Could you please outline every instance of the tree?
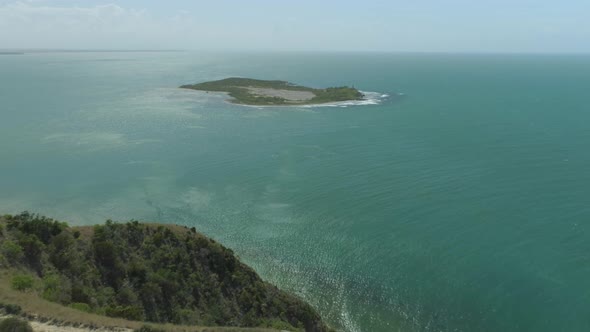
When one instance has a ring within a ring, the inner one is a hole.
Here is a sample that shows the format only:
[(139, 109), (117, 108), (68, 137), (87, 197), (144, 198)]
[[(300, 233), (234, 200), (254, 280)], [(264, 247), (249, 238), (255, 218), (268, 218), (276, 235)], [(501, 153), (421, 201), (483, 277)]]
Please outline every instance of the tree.
[(23, 249), (20, 245), (10, 240), (5, 240), (1, 246), (0, 251), (10, 264), (15, 264), (19, 262), (24, 258)]

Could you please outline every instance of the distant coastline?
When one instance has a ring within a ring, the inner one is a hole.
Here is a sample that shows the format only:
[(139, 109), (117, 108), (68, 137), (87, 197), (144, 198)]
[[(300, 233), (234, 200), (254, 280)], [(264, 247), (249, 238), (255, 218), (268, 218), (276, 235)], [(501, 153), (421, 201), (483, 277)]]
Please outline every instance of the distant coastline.
[(165, 50), (143, 49), (145, 50), (137, 49), (139, 50), (127, 49), (5, 49), (0, 51), (0, 55), (21, 55), (25, 54), (60, 53), (164, 53), (185, 52), (185, 50), (175, 49)]
[(311, 105), (337, 102), (361, 100), (365, 100), (365, 95), (355, 88), (346, 86), (325, 88), (321, 89), (302, 86), (285, 81), (273, 80), (262, 80), (232, 77), (225, 79), (194, 84), (182, 85), (180, 88), (211, 92), (226, 92), (231, 97), (230, 102), (237, 104), (258, 106), (287, 105)]

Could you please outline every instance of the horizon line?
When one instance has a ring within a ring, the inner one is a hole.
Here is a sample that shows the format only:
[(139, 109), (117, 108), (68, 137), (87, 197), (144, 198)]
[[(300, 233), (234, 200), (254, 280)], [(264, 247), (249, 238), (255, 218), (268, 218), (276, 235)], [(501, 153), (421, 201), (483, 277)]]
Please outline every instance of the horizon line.
[(0, 54), (5, 53), (15, 54), (38, 53), (175, 53), (188, 52), (245, 53), (344, 53), (386, 54), (417, 54), (424, 55), (433, 54), (456, 55), (590, 55), (590, 52), (562, 51), (545, 52), (535, 51), (425, 51), (381, 50), (304, 50), (256, 49), (246, 49), (242, 50), (232, 49), (142, 49), (92, 48), (0, 48)]

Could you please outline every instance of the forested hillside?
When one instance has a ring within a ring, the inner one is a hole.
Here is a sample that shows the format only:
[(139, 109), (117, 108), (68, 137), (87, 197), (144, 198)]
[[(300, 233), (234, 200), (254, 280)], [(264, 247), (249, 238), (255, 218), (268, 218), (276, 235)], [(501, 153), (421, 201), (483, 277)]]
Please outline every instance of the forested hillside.
[(141, 321), (209, 326), (269, 327), (289, 330), (324, 331), (328, 330), (313, 308), (301, 300), (263, 281), (252, 269), (240, 262), (230, 250), (191, 229), (178, 226), (145, 224), (135, 221), (120, 224), (109, 220), (104, 224), (91, 227), (70, 227), (65, 223), (25, 212), (19, 215), (0, 217), (0, 268), (14, 271), (12, 287), (23, 291), (36, 292), (44, 299), (81, 310), (109, 316)]

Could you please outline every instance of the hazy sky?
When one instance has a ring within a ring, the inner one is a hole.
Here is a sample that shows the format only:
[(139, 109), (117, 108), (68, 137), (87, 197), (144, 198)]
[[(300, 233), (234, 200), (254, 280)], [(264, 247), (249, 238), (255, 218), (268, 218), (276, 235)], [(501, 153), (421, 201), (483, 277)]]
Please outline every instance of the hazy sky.
[(590, 0), (356, 0), (295, 0), (213, 0), (201, 1), (189, 0), (167, 1), (114, 0), (100, 1), (46, 0), (10, 1), (0, 0), (0, 48), (137, 49), (285, 50), (354, 51), (514, 52), (590, 52)]

